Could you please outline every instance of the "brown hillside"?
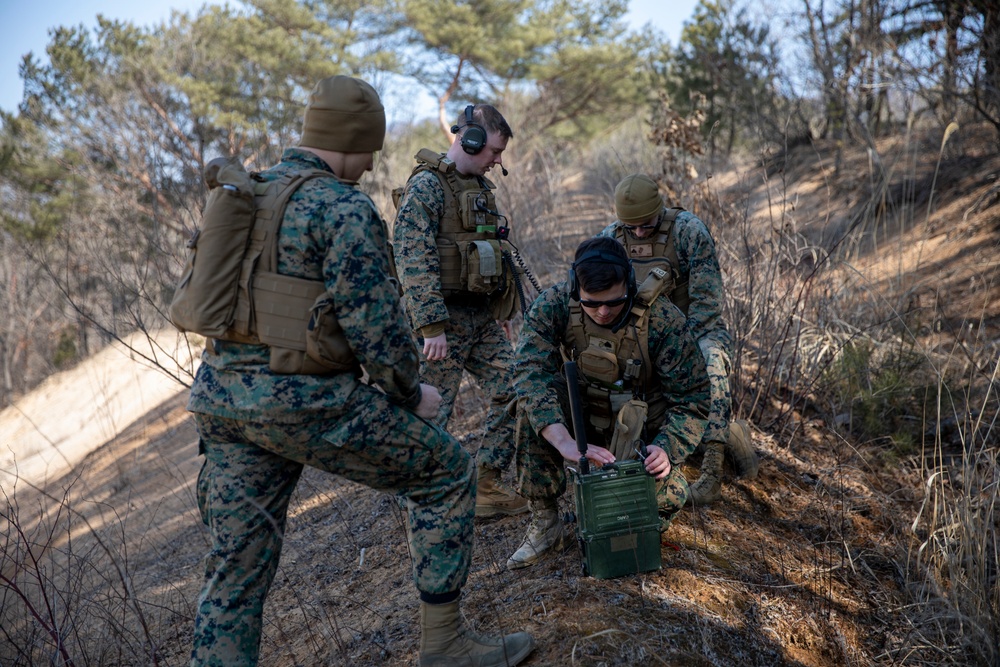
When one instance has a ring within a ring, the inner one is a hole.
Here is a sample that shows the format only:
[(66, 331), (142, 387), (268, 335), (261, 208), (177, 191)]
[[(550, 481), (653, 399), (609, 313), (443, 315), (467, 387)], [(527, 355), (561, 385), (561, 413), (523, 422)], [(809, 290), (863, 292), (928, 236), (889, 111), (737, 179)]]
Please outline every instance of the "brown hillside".
[[(526, 665), (796, 665), (966, 664), (960, 641), (935, 647), (913, 606), (914, 554), (922, 538), (909, 530), (924, 501), (929, 472), (922, 451), (888, 457), (883, 447), (849, 443), (821, 414), (795, 412), (789, 426), (776, 433), (754, 432), (762, 467), (756, 480), (728, 479), (723, 500), (707, 509), (686, 509), (671, 529), (660, 572), (603, 581), (581, 576), (581, 558), (576, 548), (516, 573), (503, 568), (526, 528), (526, 517), (477, 521), (474, 563), (464, 600), (470, 623), (486, 631), (528, 629), (539, 645)], [(0, 476), (7, 502), (0, 578), (0, 665), (28, 665), (51, 652), (25, 653), (29, 644), (44, 645), (50, 626), (69, 637), (65, 648), (77, 665), (186, 664), (207, 534), (197, 514), (194, 486), (199, 467), (197, 437), (180, 391), (101, 442), (73, 469), (44, 480)], [(869, 153), (849, 150), (835, 166), (833, 146), (799, 147), (768, 166), (713, 177), (724, 199), (750, 198), (750, 219), (802, 257), (859, 219), (874, 227), (869, 239), (858, 243), (841, 269), (843, 282), (861, 281), (872, 295), (892, 295), (894, 309), (907, 312), (926, 350), (967, 350), (1000, 345), (1000, 192), (1000, 160), (993, 142), (959, 132), (940, 153), (940, 135), (879, 146), (882, 156), (899, 155), (895, 162), (874, 168)], [(411, 581), (402, 514), (394, 498), (308, 469), (293, 500), (281, 566), (266, 608), (261, 665), (417, 665), (417, 599)], [(465, 386), (452, 429), (472, 446), (482, 401), (472, 386)], [(51, 606), (33, 603), (34, 621), (16, 599), (20, 590), (50, 593)], [(60, 405), (41, 403), (35, 422), (71, 418)], [(877, 213), (880, 200), (886, 207), (909, 206), (911, 215)], [(96, 373), (125, 367), (114, 359)], [(17, 440), (2, 444), (16, 453)], [(573, 509), (568, 493), (562, 507)]]

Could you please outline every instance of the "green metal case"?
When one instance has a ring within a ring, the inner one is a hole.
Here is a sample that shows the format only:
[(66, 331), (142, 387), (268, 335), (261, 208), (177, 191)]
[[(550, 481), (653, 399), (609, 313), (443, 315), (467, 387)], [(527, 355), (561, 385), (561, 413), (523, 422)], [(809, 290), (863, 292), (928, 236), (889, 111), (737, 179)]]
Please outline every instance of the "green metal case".
[(642, 572), (657, 570), (661, 567), (659, 525), (655, 492), (655, 482), (639, 461), (619, 461), (583, 474), (572, 469), (577, 518), (577, 535), (583, 554), (584, 573), (599, 579), (606, 579)]

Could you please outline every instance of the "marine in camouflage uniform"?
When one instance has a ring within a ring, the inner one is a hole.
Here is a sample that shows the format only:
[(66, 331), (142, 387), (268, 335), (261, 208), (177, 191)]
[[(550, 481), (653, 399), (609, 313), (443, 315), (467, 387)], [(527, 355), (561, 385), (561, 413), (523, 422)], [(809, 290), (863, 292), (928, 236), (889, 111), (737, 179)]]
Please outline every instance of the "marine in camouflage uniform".
[[(440, 242), (455, 247), (455, 241), (441, 239), (452, 229), (461, 229), (455, 191), (481, 192), (492, 200), (493, 183), (485, 176), (493, 166), (502, 166), (502, 154), (513, 133), (503, 116), (492, 105), (471, 105), (452, 130), (457, 136), (445, 156), (434, 155), (435, 163), (431, 168), (418, 166), (408, 180), (400, 198), (393, 230), (393, 248), (406, 308), (415, 336), (422, 341), (421, 381), (440, 388), (443, 403), (436, 423), (447, 427), (465, 370), (475, 379), (490, 402), (476, 453), (478, 482), (476, 516), (512, 515), (527, 511), (527, 502), (501, 483), (500, 476), (513, 460), (514, 422), (507, 408), (513, 399), (513, 350), (503, 327), (491, 311), (491, 295), (452, 288), (443, 284)], [(448, 178), (438, 175), (447, 168)]]
[[(353, 186), (372, 165), (372, 152), (381, 148), (385, 127), (384, 111), (375, 90), (364, 81), (336, 75), (318, 83), (306, 108), (301, 147), (285, 150), (280, 164), (260, 174), (268, 181), (294, 170), (321, 169), (330, 175), (305, 182), (291, 197), (278, 235), (277, 270), (281, 274), (323, 282), (357, 363), (354, 371), (325, 374), (277, 374), (270, 369), (271, 351), (267, 345), (210, 340), (192, 386), (188, 408), (194, 413), (205, 460), (196, 485), (199, 508), (212, 537), (195, 623), (192, 665), (257, 665), (264, 603), (279, 562), (289, 500), (306, 464), (407, 499), (409, 545), (413, 579), (421, 599), (421, 664), (516, 664), (530, 651), (534, 641), (523, 632), (481, 642), (461, 631), (457, 602), (468, 573), (472, 550), (475, 473), (470, 455), (442, 429), (421, 416), (433, 414), (439, 397), (435, 389), (418, 383), (418, 358), (392, 277), (386, 227), (369, 198)], [(362, 383), (362, 366), (369, 379)]]
[(654, 181), (644, 174), (633, 174), (624, 178), (615, 189), (615, 206), (619, 219), (602, 231), (599, 235), (618, 239), (629, 251), (640, 282), (645, 279), (647, 270), (666, 261), (670, 263), (674, 281), (669, 297), (686, 314), (689, 329), (704, 356), (711, 385), (711, 408), (709, 420), (700, 448), (704, 453), (699, 479), (691, 486), (690, 501), (696, 505), (706, 505), (720, 498), (724, 456), (728, 453), (743, 476), (750, 478), (756, 476), (759, 463), (751, 444), (748, 424), (742, 420), (733, 421), (729, 376), (731, 372), (732, 339), (722, 316), (723, 284), (714, 241), (703, 220), (682, 209), (666, 209)]
[[(663, 532), (687, 499), (688, 485), (679, 467), (700, 441), (705, 430), (709, 396), (709, 384), (703, 359), (685, 325), (683, 314), (668, 299), (653, 299), (647, 310), (635, 294), (635, 287), (627, 281), (629, 261), (622, 247), (612, 239), (595, 237), (584, 242), (577, 250), (574, 271), (578, 298), (574, 298), (574, 285), (566, 281), (546, 290), (537, 298), (527, 314), (516, 352), (519, 429), (517, 457), (518, 491), (529, 500), (533, 517), (523, 544), (508, 560), (508, 568), (515, 569), (533, 564), (542, 553), (561, 546), (568, 535), (558, 514), (557, 501), (566, 489), (565, 463), (579, 460), (578, 448), (568, 429), (572, 423), (563, 369), (563, 359), (581, 359), (588, 342), (574, 333), (574, 317), (587, 318), (586, 327), (597, 334), (624, 330), (623, 340), (631, 337), (630, 355), (652, 365), (634, 391), (643, 402), (660, 406), (660, 414), (650, 414), (643, 440), (647, 445), (646, 469), (657, 478), (657, 503)], [(614, 405), (588, 389), (580, 391), (587, 432), (588, 458), (600, 467), (617, 459), (610, 450), (616, 415)], [(631, 381), (625, 376), (625, 364), (618, 360), (615, 381), (603, 378), (602, 383), (627, 390)], [(594, 416), (609, 411), (611, 428), (595, 429)], [(645, 351), (641, 348), (640, 317), (648, 317)], [(587, 364), (577, 361), (581, 378), (591, 385), (596, 381), (588, 375)]]

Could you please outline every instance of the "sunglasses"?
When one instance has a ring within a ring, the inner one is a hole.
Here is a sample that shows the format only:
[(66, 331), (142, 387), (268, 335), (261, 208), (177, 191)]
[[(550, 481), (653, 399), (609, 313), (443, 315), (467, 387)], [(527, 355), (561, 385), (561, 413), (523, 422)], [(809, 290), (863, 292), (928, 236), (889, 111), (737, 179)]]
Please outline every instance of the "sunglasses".
[(654, 222), (649, 224), (631, 226), (632, 231), (633, 230), (639, 229), (644, 230), (654, 230), (659, 227), (660, 221), (658, 220)]
[(596, 309), (605, 306), (611, 308), (625, 304), (629, 298), (627, 294), (618, 298), (607, 300), (586, 300), (582, 299), (578, 302), (584, 307)]

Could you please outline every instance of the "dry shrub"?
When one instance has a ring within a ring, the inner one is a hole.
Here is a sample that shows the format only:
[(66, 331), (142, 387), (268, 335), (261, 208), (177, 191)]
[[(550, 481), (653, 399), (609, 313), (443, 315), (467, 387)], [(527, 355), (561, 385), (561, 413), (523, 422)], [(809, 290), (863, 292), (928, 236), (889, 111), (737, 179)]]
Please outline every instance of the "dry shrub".
[[(894, 654), (906, 664), (996, 664), (1000, 619), (998, 516), (996, 512), (1000, 473), (997, 467), (1000, 402), (997, 391), (1000, 340), (988, 332), (989, 290), (983, 290), (982, 321), (966, 325), (964, 318), (945, 336), (947, 302), (921, 308), (914, 287), (921, 280), (908, 272), (928, 271), (928, 282), (940, 279), (933, 266), (920, 260), (932, 226), (930, 205), (935, 193), (908, 191), (908, 198), (894, 199), (886, 171), (879, 169), (869, 202), (858, 203), (849, 219), (806, 233), (790, 223), (790, 197), (782, 190), (770, 191), (771, 224), (760, 225), (734, 209), (735, 224), (713, 228), (727, 282), (727, 319), (736, 339), (734, 398), (738, 410), (768, 430), (794, 428), (800, 416), (819, 417), (886, 464), (915, 469), (924, 481), (919, 509), (909, 531), (898, 533), (900, 567), (907, 574), (910, 603), (904, 610), (912, 629)], [(878, 249), (891, 266), (895, 252), (900, 274), (876, 280), (862, 262)], [(935, 173), (895, 176), (927, 180), (933, 189)], [(996, 266), (981, 277), (985, 285), (994, 285)], [(922, 204), (929, 219), (914, 222), (913, 214)], [(748, 201), (738, 208), (749, 211), (750, 185), (743, 185)]]

